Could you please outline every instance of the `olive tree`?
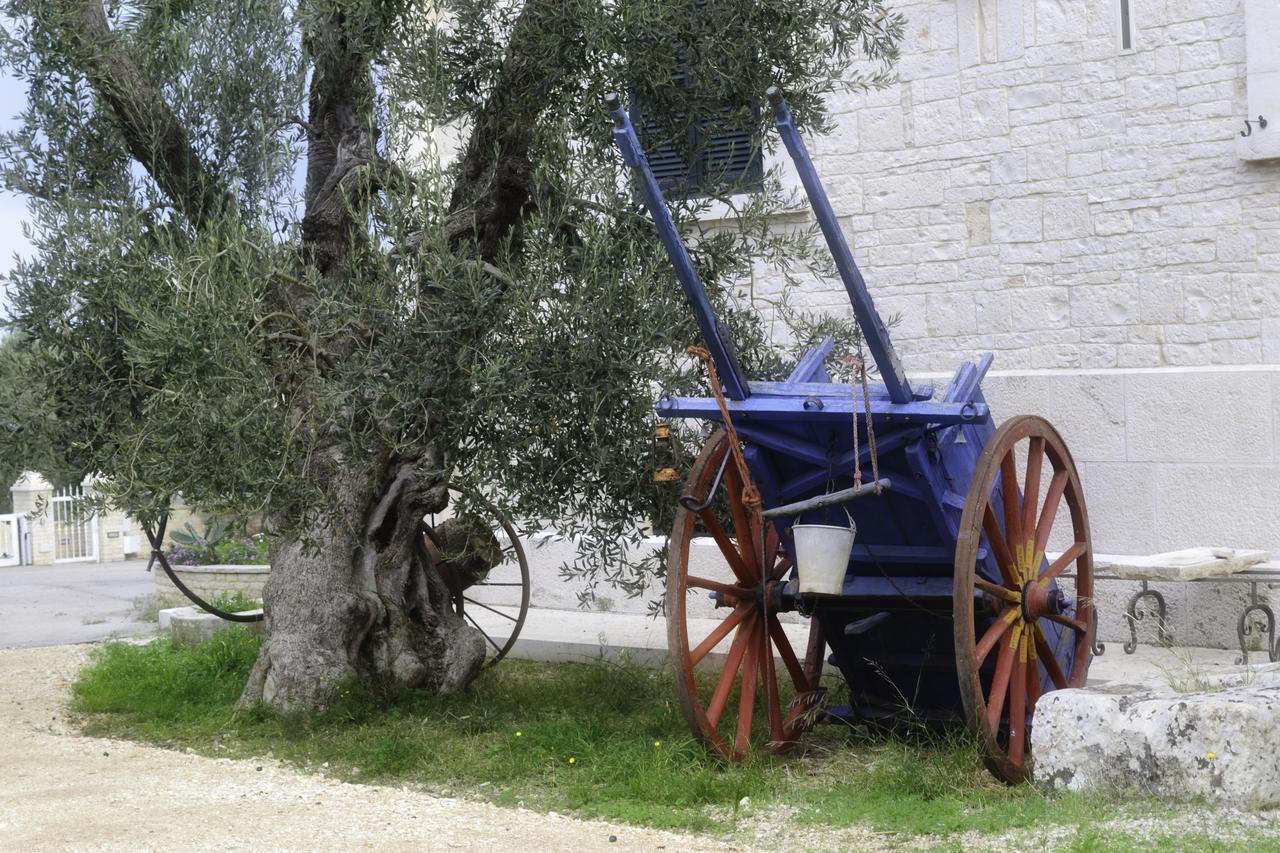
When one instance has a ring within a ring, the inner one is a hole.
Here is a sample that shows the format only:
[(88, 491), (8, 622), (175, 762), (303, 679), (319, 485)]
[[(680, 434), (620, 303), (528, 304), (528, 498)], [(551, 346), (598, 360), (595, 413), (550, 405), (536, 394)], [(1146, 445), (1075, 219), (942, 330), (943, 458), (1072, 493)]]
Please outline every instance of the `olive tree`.
[[(616, 89), (642, 113), (645, 141), (695, 163), (717, 126), (764, 130), (759, 99), (768, 85), (782, 85), (805, 127), (823, 128), (826, 96), (840, 86), (873, 84), (887, 72), (903, 23), (876, 0), (250, 0), (231, 4), (202, 0), (8, 0), (4, 60), (29, 91), (20, 128), (2, 139), (3, 180), (28, 197), (34, 256), (9, 275), (17, 342), (6, 363), (21, 365), (25, 403), (0, 417), (0, 457), (39, 458), (52, 477), (98, 473), (110, 501), (153, 524), (175, 494), (211, 511), (260, 515), (272, 535), (271, 576), (264, 595), (269, 633), (242, 700), (290, 710), (322, 706), (351, 677), (452, 692), (468, 685), (484, 655), (484, 639), (450, 613), (442, 584), (414, 545), (423, 515), (444, 508), (453, 482), (496, 493), (526, 525), (552, 523), (583, 538), (586, 571), (632, 584), (621, 550), (664, 500), (646, 473), (655, 394), (694, 391), (704, 380), (684, 352), (698, 334), (611, 140), (600, 96)], [(770, 228), (768, 216), (790, 202), (772, 175), (750, 194), (708, 168), (699, 189), (672, 202), (713, 299), (730, 322), (754, 374), (775, 374), (790, 352), (772, 345), (769, 323), (789, 322), (799, 343), (832, 322), (734, 297), (755, 264), (779, 263), (782, 277), (801, 275), (815, 259), (806, 227)], [(734, 205), (734, 216), (701, 228), (699, 214), (716, 198)]]

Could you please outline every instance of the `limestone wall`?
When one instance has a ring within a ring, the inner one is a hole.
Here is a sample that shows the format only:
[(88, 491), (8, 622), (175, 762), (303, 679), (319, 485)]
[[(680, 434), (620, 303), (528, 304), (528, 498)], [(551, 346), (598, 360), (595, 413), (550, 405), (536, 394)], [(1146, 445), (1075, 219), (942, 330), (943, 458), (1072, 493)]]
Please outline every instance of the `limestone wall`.
[[(900, 315), (892, 334), (909, 373), (944, 381), (961, 361), (988, 350), (996, 353), (995, 370), (984, 386), (999, 421), (1018, 413), (1045, 413), (1060, 427), (1082, 466), (1098, 550), (1134, 554), (1207, 544), (1280, 549), (1280, 159), (1243, 159), (1239, 135), (1257, 77), (1246, 62), (1246, 34), (1263, 47), (1251, 58), (1280, 66), (1280, 14), (1264, 21), (1259, 0), (1133, 0), (1132, 50), (1122, 49), (1116, 2), (1051, 3), (1009, 0), (921, 0), (895, 4), (909, 19), (897, 84), (878, 92), (834, 95), (835, 133), (813, 141), (815, 159), (882, 315)], [(808, 282), (793, 302), (848, 313), (844, 287), (834, 280)], [(761, 270), (750, 283), (750, 297), (766, 308), (781, 284)], [(1280, 114), (1266, 131), (1280, 139)], [(1258, 37), (1267, 25), (1277, 38)]]

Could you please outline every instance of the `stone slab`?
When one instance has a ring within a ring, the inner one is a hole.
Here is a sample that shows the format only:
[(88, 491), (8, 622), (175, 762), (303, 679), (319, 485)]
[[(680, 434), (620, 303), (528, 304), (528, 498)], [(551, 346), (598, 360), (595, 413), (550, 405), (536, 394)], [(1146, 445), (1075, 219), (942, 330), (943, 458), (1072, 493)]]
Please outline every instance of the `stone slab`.
[(1116, 792), (1127, 791), (1175, 799), (1208, 799), (1229, 802), (1244, 809), (1280, 805), (1280, 725), (1280, 663), (1260, 667), (1227, 669), (1214, 673), (1201, 673), (1180, 685), (1195, 688), (1191, 693), (1115, 681), (1106, 685), (1047, 693), (1037, 704), (1032, 739), (1035, 778), (1038, 784), (1056, 790)]
[[(220, 631), (242, 625), (257, 634), (265, 636), (266, 632), (265, 622), (237, 623), (225, 620), (215, 615), (201, 611), (194, 607), (174, 608), (168, 611), (167, 626), (172, 644), (176, 647), (193, 647), (203, 644)], [(263, 612), (259, 609), (252, 611), (245, 611), (244, 616)]]
[(1191, 581), (1234, 574), (1269, 559), (1270, 554), (1262, 550), (1198, 547), (1143, 556), (1113, 555), (1098, 554), (1095, 559), (1101, 572), (1104, 565), (1106, 573), (1125, 580), (1178, 581)]

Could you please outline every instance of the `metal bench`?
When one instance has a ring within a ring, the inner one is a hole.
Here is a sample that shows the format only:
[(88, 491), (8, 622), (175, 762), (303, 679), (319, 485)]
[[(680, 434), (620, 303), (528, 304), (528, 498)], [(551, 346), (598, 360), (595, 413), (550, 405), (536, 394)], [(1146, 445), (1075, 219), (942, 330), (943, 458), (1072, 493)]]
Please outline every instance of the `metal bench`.
[[(1261, 633), (1265, 641), (1264, 648), (1271, 662), (1280, 661), (1280, 640), (1277, 636), (1277, 620), (1273, 608), (1258, 597), (1259, 583), (1280, 583), (1280, 561), (1269, 561), (1270, 554), (1266, 551), (1219, 548), (1193, 548), (1142, 557), (1096, 554), (1094, 581), (1138, 581), (1142, 587), (1128, 599), (1125, 611), (1131, 639), (1122, 646), (1126, 654), (1134, 654), (1138, 645), (1138, 624), (1150, 618), (1155, 619), (1158, 645), (1169, 646), (1172, 640), (1167, 624), (1168, 609), (1164, 594), (1150, 586), (1154, 582), (1249, 584), (1249, 601), (1241, 611), (1237, 621), (1237, 637), (1241, 653), (1236, 663), (1247, 663), (1249, 655), (1249, 639)], [(1101, 654), (1105, 647), (1097, 643), (1094, 654)]]

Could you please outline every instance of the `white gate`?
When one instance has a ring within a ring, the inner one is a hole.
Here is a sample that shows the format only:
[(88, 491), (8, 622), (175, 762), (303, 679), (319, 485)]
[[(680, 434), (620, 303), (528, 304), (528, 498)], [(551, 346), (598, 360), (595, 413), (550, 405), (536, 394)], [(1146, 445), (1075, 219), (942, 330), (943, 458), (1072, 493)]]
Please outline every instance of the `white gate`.
[(0, 515), (0, 566), (11, 566), (20, 564), (21, 544), (21, 533), (18, 515), (13, 514)]
[(50, 514), (54, 529), (54, 562), (96, 561), (98, 557), (98, 521), (81, 484), (58, 489), (50, 500)]

